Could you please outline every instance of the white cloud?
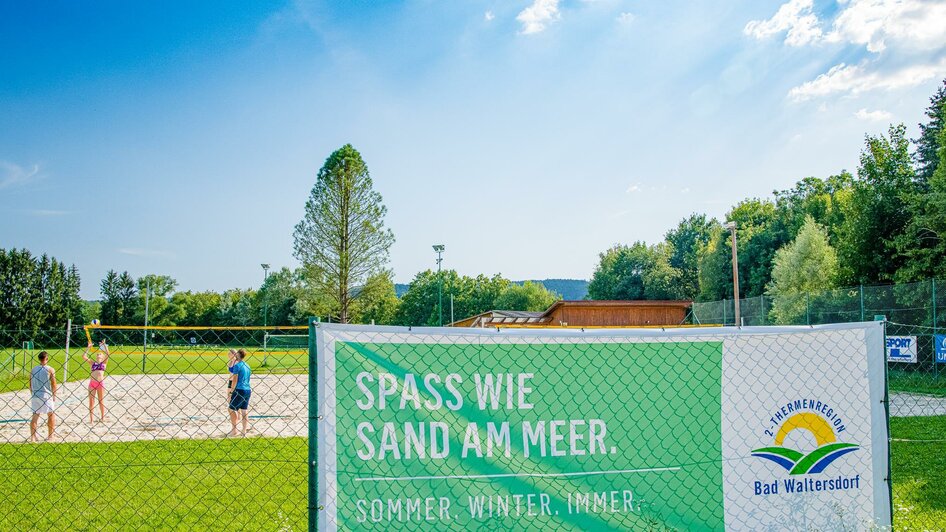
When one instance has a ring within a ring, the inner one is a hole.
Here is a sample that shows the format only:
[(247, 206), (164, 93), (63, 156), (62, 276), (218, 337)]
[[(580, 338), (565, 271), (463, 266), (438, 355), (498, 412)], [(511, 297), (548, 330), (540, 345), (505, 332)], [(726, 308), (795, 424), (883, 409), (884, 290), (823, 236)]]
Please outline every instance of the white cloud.
[(889, 120), (894, 116), (890, 112), (882, 110), (869, 111), (865, 108), (862, 108), (854, 113), (855, 117), (861, 120), (870, 121), (885, 121)]
[(810, 81), (789, 90), (789, 98), (795, 101), (805, 101), (813, 98), (841, 94), (857, 95), (870, 90), (894, 90), (913, 86), (946, 75), (946, 57), (937, 63), (925, 63), (910, 65), (888, 72), (867, 69), (867, 62), (859, 65), (847, 65), (843, 63), (834, 66), (827, 72)]
[(516, 18), (522, 25), (521, 34), (531, 34), (538, 33), (546, 29), (547, 25), (561, 18), (558, 6), (559, 0), (534, 0), (532, 4), (521, 11)]
[(691, 192), (691, 191), (690, 187), (685, 187), (681, 189), (680, 188), (680, 193), (683, 194), (687, 194)]
[(946, 44), (946, 3), (923, 0), (851, 0), (848, 6), (841, 11), (835, 20), (832, 29), (824, 38), (829, 42), (847, 42), (863, 45), (871, 52), (879, 53), (886, 49), (888, 41), (901, 43), (911, 48), (930, 49), (938, 48)]
[(40, 177), (40, 169), (39, 165), (35, 164), (30, 168), (24, 168), (16, 164), (6, 161), (0, 160), (0, 189), (27, 183), (35, 179)]
[(641, 188), (639, 184), (633, 184), (627, 188), (626, 193), (630, 194), (635, 193), (641, 191)]
[(149, 258), (157, 258), (161, 257), (168, 258), (174, 256), (170, 252), (159, 250), (143, 248), (121, 248), (117, 251), (122, 254), (138, 257)]
[(636, 18), (635, 14), (628, 12), (621, 12), (616, 19), (617, 22), (623, 25), (628, 25), (632, 23)]
[(801, 46), (819, 41), (822, 37), (822, 32), (818, 18), (813, 11), (813, 0), (790, 0), (781, 6), (772, 18), (765, 20), (755, 20), (748, 22), (744, 28), (744, 33), (757, 39), (763, 39), (783, 32), (787, 32), (785, 43), (791, 46)]
[(495, 17), (494, 13), (490, 10), (487, 10), (484, 15), (484, 20), (488, 22), (488, 21), (492, 21)]

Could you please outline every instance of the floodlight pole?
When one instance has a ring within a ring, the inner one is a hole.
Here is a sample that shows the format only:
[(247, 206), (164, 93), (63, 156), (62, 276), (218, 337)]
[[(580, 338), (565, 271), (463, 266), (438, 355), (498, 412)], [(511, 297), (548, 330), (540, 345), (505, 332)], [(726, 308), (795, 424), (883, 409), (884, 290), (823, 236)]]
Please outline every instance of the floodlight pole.
[(739, 284), (738, 259), (737, 250), (736, 224), (733, 220), (724, 225), (731, 231), (732, 259), (733, 278), (734, 290), (734, 312), (735, 326), (741, 327), (740, 297)]
[(271, 265), (264, 263), (260, 265), (264, 271), (264, 282), (261, 288), (264, 292), (264, 321), (263, 326), (266, 327), (267, 325), (268, 303), (268, 292), (265, 285), (268, 278), (268, 271)]
[(443, 312), (442, 297), (443, 281), (441, 268), (442, 258), (442, 254), (445, 248), (443, 244), (432, 245), (434, 251), (437, 253), (437, 260), (436, 260), (438, 268), (437, 272), (438, 274), (438, 302), (439, 326), (443, 327)]

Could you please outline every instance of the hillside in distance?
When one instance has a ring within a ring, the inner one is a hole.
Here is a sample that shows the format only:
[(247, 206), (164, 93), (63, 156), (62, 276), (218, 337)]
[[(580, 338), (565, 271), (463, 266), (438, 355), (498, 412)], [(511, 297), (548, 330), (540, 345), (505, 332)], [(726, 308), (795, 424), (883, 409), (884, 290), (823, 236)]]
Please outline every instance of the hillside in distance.
[[(587, 294), (588, 284), (588, 280), (572, 279), (544, 279), (540, 280), (530, 280), (533, 282), (540, 283), (548, 289), (561, 295), (564, 300), (581, 300), (586, 298)], [(402, 297), (407, 292), (409, 285), (402, 283), (395, 283), (395, 290), (398, 297)], [(517, 284), (521, 284), (525, 281), (512, 281)]]

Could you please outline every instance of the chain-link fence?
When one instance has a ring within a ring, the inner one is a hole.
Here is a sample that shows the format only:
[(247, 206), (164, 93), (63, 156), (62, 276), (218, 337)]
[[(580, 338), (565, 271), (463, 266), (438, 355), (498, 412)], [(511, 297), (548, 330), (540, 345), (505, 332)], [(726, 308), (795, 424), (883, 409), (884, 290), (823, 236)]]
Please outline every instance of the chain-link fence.
[(632, 330), (455, 330), (320, 326), (318, 334), (318, 519), (325, 528), (409, 529), (636, 530), (861, 530), (890, 523), (882, 323), (809, 328)]
[[(434, 341), (420, 332), (398, 344), (362, 342), (349, 356), (369, 368), (374, 380), (351, 378), (345, 396), (349, 413), (334, 419), (349, 440), (335, 471), (342, 476), (358, 474), (359, 453), (380, 456), (400, 476), (441, 477), (446, 469), (467, 479), (422, 478), (434, 498), (418, 497), (388, 473), (362, 476), (338, 496), (354, 503), (350, 522), (335, 521), (343, 528), (453, 528), (463, 524), (460, 512), (477, 512), (483, 528), (549, 529), (546, 512), (568, 514), (565, 527), (662, 530), (715, 529), (719, 523), (718, 491), (732, 462), (779, 470), (772, 458), (762, 458), (778, 431), (766, 442), (763, 423), (742, 435), (746, 452), (736, 457), (717, 457), (727, 427), (746, 422), (744, 408), (724, 410), (722, 355), (714, 342), (653, 342), (614, 337), (591, 346), (570, 339), (565, 350), (510, 339), (533, 331), (504, 331), (494, 350), (445, 336)], [(309, 419), (324, 415), (308, 397), (309, 333), (301, 329), (203, 328), (98, 328), (66, 330), (0, 333), (0, 530), (222, 529), (297, 530), (306, 528), (310, 506), (325, 523), (326, 512), (307, 495)], [(946, 384), (943, 340), (932, 327), (887, 323), (889, 399), (894, 527), (900, 530), (942, 530), (946, 521)], [(851, 371), (843, 354), (853, 349), (847, 339), (814, 342), (790, 343), (797, 359), (774, 371), (759, 358), (769, 349), (751, 342), (733, 354), (752, 386), (733, 401), (770, 402), (802, 385), (805, 375), (795, 368), (816, 351), (817, 371), (838, 386)], [(239, 408), (232, 437), (229, 350), (244, 349), (251, 373), (246, 436)], [(871, 525), (849, 505), (821, 509), (819, 523), (783, 521), (776, 529), (862, 529)], [(29, 379), (43, 350), (56, 378), (55, 405), (34, 401), (31, 385), (41, 390), (45, 381)], [(523, 442), (527, 420), (532, 456), (544, 455), (538, 477), (503, 476), (526, 465), (521, 450), (504, 442)], [(868, 429), (865, 420), (843, 411), (844, 432), (835, 434), (839, 444)], [(772, 499), (747, 496), (730, 504), (763, 514)], [(438, 457), (446, 444), (451, 450), (420, 475), (408, 466), (417, 456)], [(456, 431), (445, 441), (437, 423), (456, 427), (458, 416), (479, 426), (474, 432)], [(816, 478), (842, 478), (839, 470), (867, 453), (852, 452)], [(474, 375), (493, 378), (481, 410)], [(781, 442), (786, 449), (812, 446), (795, 432)], [(368, 485), (385, 482), (384, 508), (379, 508)], [(555, 382), (526, 376), (557, 364)], [(518, 409), (544, 396), (546, 412)], [(362, 413), (375, 431), (361, 430), (352, 411)], [(52, 443), (47, 440), (50, 405), (56, 415)], [(618, 469), (632, 476), (583, 474)], [(34, 409), (37, 414), (36, 443), (30, 443)], [(339, 374), (354, 368), (346, 363), (333, 368)], [(329, 440), (322, 435), (312, 441), (324, 447)], [(795, 500), (801, 507), (812, 503), (807, 496)], [(448, 523), (438, 517), (443, 511), (454, 518)], [(90, 337), (94, 346), (83, 360)], [(442, 511), (442, 497), (453, 506)], [(373, 511), (385, 517), (375, 523)]]
[(298, 530), (306, 527), (307, 346), (290, 337), (307, 334), (307, 330), (268, 328), (112, 328), (63, 328), (57, 331), (0, 331), (0, 530), (224, 530)]
[[(762, 295), (740, 299), (740, 321), (742, 325), (806, 325), (870, 321), (880, 316), (892, 322), (927, 326), (946, 329), (946, 281), (928, 280), (920, 282), (891, 285), (847, 287), (818, 292), (785, 294), (777, 297)], [(735, 300), (728, 299), (708, 302), (694, 302), (688, 319), (694, 324), (710, 324), (736, 325)]]

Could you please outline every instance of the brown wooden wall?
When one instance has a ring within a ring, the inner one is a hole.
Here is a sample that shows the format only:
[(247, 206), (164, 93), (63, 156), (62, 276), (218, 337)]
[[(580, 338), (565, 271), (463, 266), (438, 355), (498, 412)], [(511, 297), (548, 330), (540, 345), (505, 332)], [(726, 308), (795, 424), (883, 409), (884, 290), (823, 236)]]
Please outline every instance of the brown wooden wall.
[(597, 307), (584, 305), (580, 306), (571, 306), (566, 303), (553, 310), (550, 325), (556, 326), (564, 323), (570, 326), (630, 326), (653, 325), (677, 325), (683, 323), (687, 312), (686, 306), (603, 306)]

